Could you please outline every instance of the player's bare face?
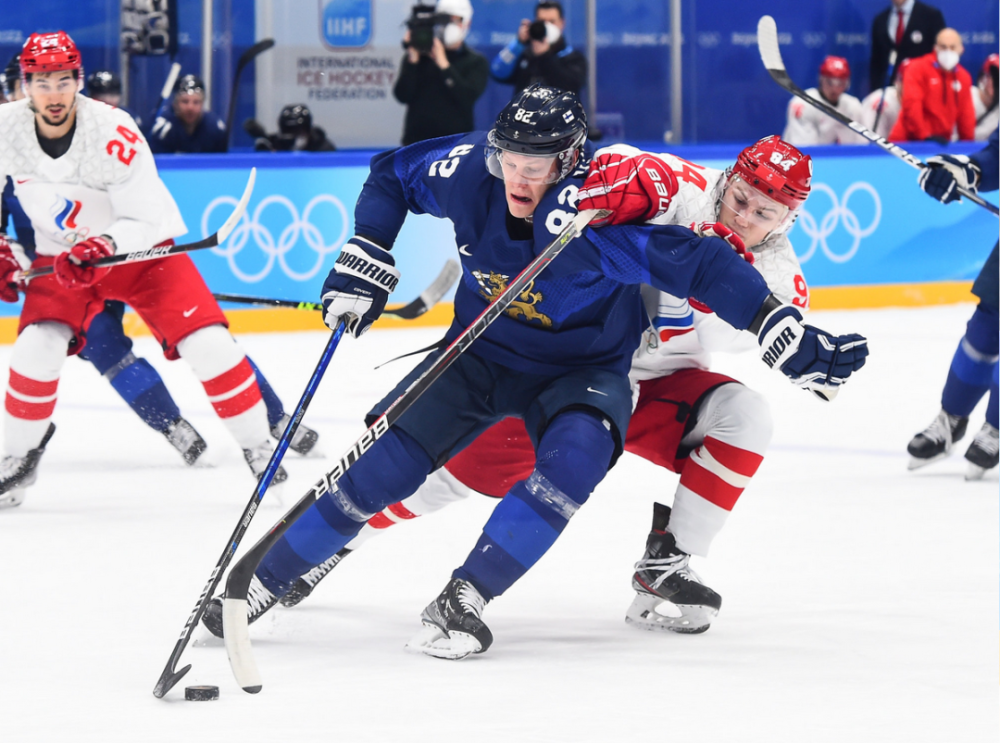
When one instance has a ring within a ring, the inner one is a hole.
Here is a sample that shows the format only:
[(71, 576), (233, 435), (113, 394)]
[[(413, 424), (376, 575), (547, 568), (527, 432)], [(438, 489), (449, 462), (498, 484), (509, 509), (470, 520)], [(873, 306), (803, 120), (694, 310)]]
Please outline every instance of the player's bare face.
[(78, 84), (71, 71), (59, 71), (48, 73), (33, 73), (26, 89), (37, 116), (41, 117), (42, 121), (50, 127), (60, 127), (68, 123), (74, 108)]
[(177, 117), (188, 127), (193, 128), (199, 121), (202, 116), (204, 100), (204, 96), (200, 93), (178, 93), (175, 97), (174, 106)]
[(737, 176), (732, 179), (723, 196), (718, 219), (723, 225), (732, 230), (741, 238), (747, 248), (751, 248), (760, 244), (771, 232), (777, 228), (788, 213), (788, 208), (750, 187)]
[(849, 79), (843, 78), (833, 78), (824, 76), (820, 78), (820, 91), (824, 98), (836, 105), (842, 95), (849, 88)]
[(558, 168), (555, 157), (538, 157), (506, 152), (501, 152), (501, 164), (508, 208), (514, 217), (524, 219), (530, 217), (550, 186), (555, 180), (558, 174)]

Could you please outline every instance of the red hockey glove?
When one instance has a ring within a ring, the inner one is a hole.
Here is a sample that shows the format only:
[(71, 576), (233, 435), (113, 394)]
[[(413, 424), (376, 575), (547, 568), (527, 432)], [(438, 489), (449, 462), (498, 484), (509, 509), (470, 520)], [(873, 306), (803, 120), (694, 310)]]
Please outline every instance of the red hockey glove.
[(611, 214), (591, 223), (597, 226), (644, 222), (665, 213), (678, 189), (676, 177), (671, 169), (661, 160), (647, 153), (631, 156), (618, 153), (603, 153), (594, 158), (583, 186), (578, 193), (578, 209), (582, 211), (590, 209), (610, 210)]
[(98, 282), (110, 271), (109, 267), (95, 267), (87, 264), (115, 254), (115, 246), (108, 237), (91, 237), (75, 245), (72, 249), (57, 256), (53, 265), (56, 279), (61, 287), (69, 289), (79, 289), (89, 287)]
[[(31, 264), (23, 255), (23, 251), (17, 243), (11, 240), (5, 234), (0, 234), (0, 300), (12, 303), (18, 301), (18, 290), (24, 285), (13, 280), (13, 275), (17, 272), (25, 269)], [(14, 248), (23, 258), (19, 260)]]
[[(718, 237), (726, 242), (741, 256), (753, 266), (754, 260), (754, 255), (747, 251), (741, 238), (731, 230), (720, 223), (701, 222), (703, 223), (692, 223), (689, 228), (701, 237)], [(713, 313), (712, 309), (691, 296), (688, 303), (692, 308), (705, 313)]]

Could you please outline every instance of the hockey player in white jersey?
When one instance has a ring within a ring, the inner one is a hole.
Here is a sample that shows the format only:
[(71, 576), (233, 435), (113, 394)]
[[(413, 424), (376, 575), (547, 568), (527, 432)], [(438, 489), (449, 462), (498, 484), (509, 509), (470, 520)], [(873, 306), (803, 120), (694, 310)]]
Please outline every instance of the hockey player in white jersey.
[[(868, 144), (867, 140), (833, 119), (819, 109), (793, 96), (789, 102), (787, 110), (787, 124), (781, 139), (797, 147), (833, 144)], [(829, 105), (855, 122), (861, 121), (863, 113), (862, 102), (847, 92), (850, 86), (850, 69), (847, 60), (841, 57), (827, 56), (820, 67), (818, 87), (807, 88), (806, 94)]]
[[(50, 421), (56, 402), (59, 377), (66, 356), (78, 353), (85, 343), (87, 326), (108, 300), (126, 301), (145, 321), (170, 359), (184, 358), (201, 381), (217, 413), (241, 447), (254, 474), (261, 474), (270, 456), (269, 431), (263, 400), (253, 371), (244, 354), (226, 329), (227, 321), (189, 258), (183, 255), (121, 265), (113, 270), (86, 265), (103, 257), (167, 244), (187, 231), (176, 205), (159, 177), (150, 150), (129, 114), (80, 94), (81, 56), (71, 38), (63, 32), (30, 35), (20, 55), (21, 78), (27, 99), (0, 106), (0, 182), (12, 177), (15, 194), (34, 227), (37, 256), (31, 266), (52, 266), (55, 272), (18, 286), (14, 274), (29, 265), (21, 246), (0, 235), (0, 299), (16, 301), (18, 288), (26, 295), (11, 360), (4, 415), (4, 457), (0, 463), (0, 508), (18, 505), (36, 478), (38, 462), (55, 428)], [(287, 478), (282, 470), (275, 481)]]
[[(655, 502), (652, 530), (632, 580), (637, 594), (625, 617), (627, 622), (646, 629), (693, 633), (706, 631), (721, 606), (721, 596), (703, 584), (689, 566), (690, 555), (704, 556), (761, 463), (773, 429), (765, 398), (730, 377), (710, 372), (710, 351), (736, 352), (758, 348), (754, 335), (731, 327), (698, 302), (643, 287), (651, 325), (633, 359), (631, 376), (637, 400), (624, 449), (681, 475), (671, 508)], [(687, 225), (725, 237), (761, 272), (775, 296), (806, 311), (809, 304), (808, 289), (787, 234), (811, 188), (812, 159), (773, 135), (743, 150), (733, 167), (725, 171), (707, 168), (669, 154), (651, 155), (627, 146), (613, 146), (596, 152), (585, 187), (579, 192), (581, 207), (611, 210), (610, 222), (646, 221), (657, 224)], [(376, 514), (346, 548), (302, 577), (282, 599), (284, 606), (295, 606), (349, 553), (392, 525), (435, 511), (475, 491), (498, 498), (532, 471), (535, 453), (522, 421), (510, 417), (492, 427), (430, 477), (415, 495)]]

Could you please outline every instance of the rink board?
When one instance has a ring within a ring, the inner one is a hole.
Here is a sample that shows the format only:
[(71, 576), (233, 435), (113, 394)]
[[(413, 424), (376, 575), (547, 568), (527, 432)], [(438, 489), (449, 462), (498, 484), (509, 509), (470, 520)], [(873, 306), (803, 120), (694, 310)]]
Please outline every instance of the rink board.
[[(814, 307), (827, 309), (935, 304), (971, 301), (967, 290), (997, 238), (997, 218), (969, 203), (942, 206), (928, 199), (915, 184), (916, 171), (871, 146), (810, 149), (815, 161), (812, 196), (790, 235), (813, 293)], [(223, 156), (175, 156), (158, 158), (161, 175), (176, 199), (189, 231), (178, 242), (199, 240), (217, 230), (236, 204), (251, 167), (258, 168), (257, 184), (245, 216), (224, 245), (191, 254), (212, 291), (314, 302), (343, 244), (353, 233), (353, 207), (366, 177), (371, 152), (354, 151), (318, 155), (234, 154)], [(456, 251), (451, 223), (425, 215), (410, 216), (400, 234), (393, 252), (402, 277), (392, 299), (403, 304), (419, 295)], [(296, 311), (230, 309), (235, 326), (247, 331), (315, 329), (319, 320)], [(738, 146), (678, 147), (672, 151), (691, 161), (723, 169), (739, 151)], [(10, 342), (14, 336), (19, 305), (0, 306), (0, 342)], [(423, 321), (446, 323), (451, 315), (443, 309)], [(926, 158), (935, 148), (915, 143), (910, 149)], [(953, 152), (975, 152), (977, 145), (955, 145)]]

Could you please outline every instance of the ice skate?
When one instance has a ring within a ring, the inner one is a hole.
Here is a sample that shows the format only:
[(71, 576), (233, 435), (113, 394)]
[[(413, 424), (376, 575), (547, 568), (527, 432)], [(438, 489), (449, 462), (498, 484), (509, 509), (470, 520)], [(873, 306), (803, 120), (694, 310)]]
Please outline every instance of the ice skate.
[(637, 564), (631, 583), (637, 594), (626, 614), (626, 622), (641, 629), (696, 634), (707, 630), (721, 607), (721, 596), (703, 583), (689, 565), (690, 555), (677, 548), (674, 535), (666, 529), (669, 518), (670, 509), (660, 504), (654, 504), (654, 527), (648, 538), (645, 555)]
[[(314, 430), (300, 423), (293, 436), (289, 444), (290, 449), (303, 456), (308, 455), (313, 449), (318, 440), (319, 434)], [(271, 428), (271, 435), (276, 440), (280, 439), (292, 418), (288, 415), (284, 414), (277, 424)]]
[(965, 479), (970, 481), (982, 479), (988, 469), (996, 468), (1000, 462), (1000, 440), (998, 440), (998, 429), (986, 422), (975, 436), (964, 456), (969, 463)]
[[(248, 624), (252, 624), (266, 612), (278, 603), (278, 598), (262, 584), (258, 577), (254, 575), (249, 586), (247, 595), (248, 613)], [(221, 596), (217, 596), (210, 601), (202, 617), (202, 623), (213, 635), (220, 638), (224, 638), (223, 619), (223, 602)]]
[(48, 442), (54, 433), (56, 425), (50, 424), (39, 446), (28, 451), (24, 457), (7, 456), (0, 460), (0, 509), (15, 507), (23, 503), (26, 489), (37, 480), (37, 466)]
[(969, 417), (964, 417), (951, 415), (942, 409), (937, 416), (925, 430), (915, 435), (908, 445), (907, 450), (911, 457), (908, 467), (909, 470), (914, 470), (944, 458), (950, 454), (953, 444), (963, 438), (966, 432)]
[(290, 608), (295, 606), (310, 595), (317, 584), (345, 557), (350, 554), (352, 550), (344, 548), (321, 564), (314, 568), (294, 582), (290, 590), (279, 600), (284, 607)]
[[(244, 456), (254, 476), (259, 480), (263, 474), (269, 462), (274, 450), (269, 442), (264, 442), (256, 447), (243, 450)], [(287, 473), (282, 465), (278, 465), (270, 485), (276, 486), (285, 482), (288, 478)]]
[(163, 434), (173, 447), (178, 450), (187, 465), (193, 465), (207, 448), (207, 443), (188, 421), (181, 417), (170, 423)]
[(480, 617), (487, 602), (472, 584), (461, 579), (453, 578), (439, 596), (423, 610), (421, 617), (423, 629), (409, 641), (405, 649), (413, 652), (420, 652), (433, 657), (454, 660), (462, 659), (471, 654), (485, 652), (493, 642), (492, 634)]

